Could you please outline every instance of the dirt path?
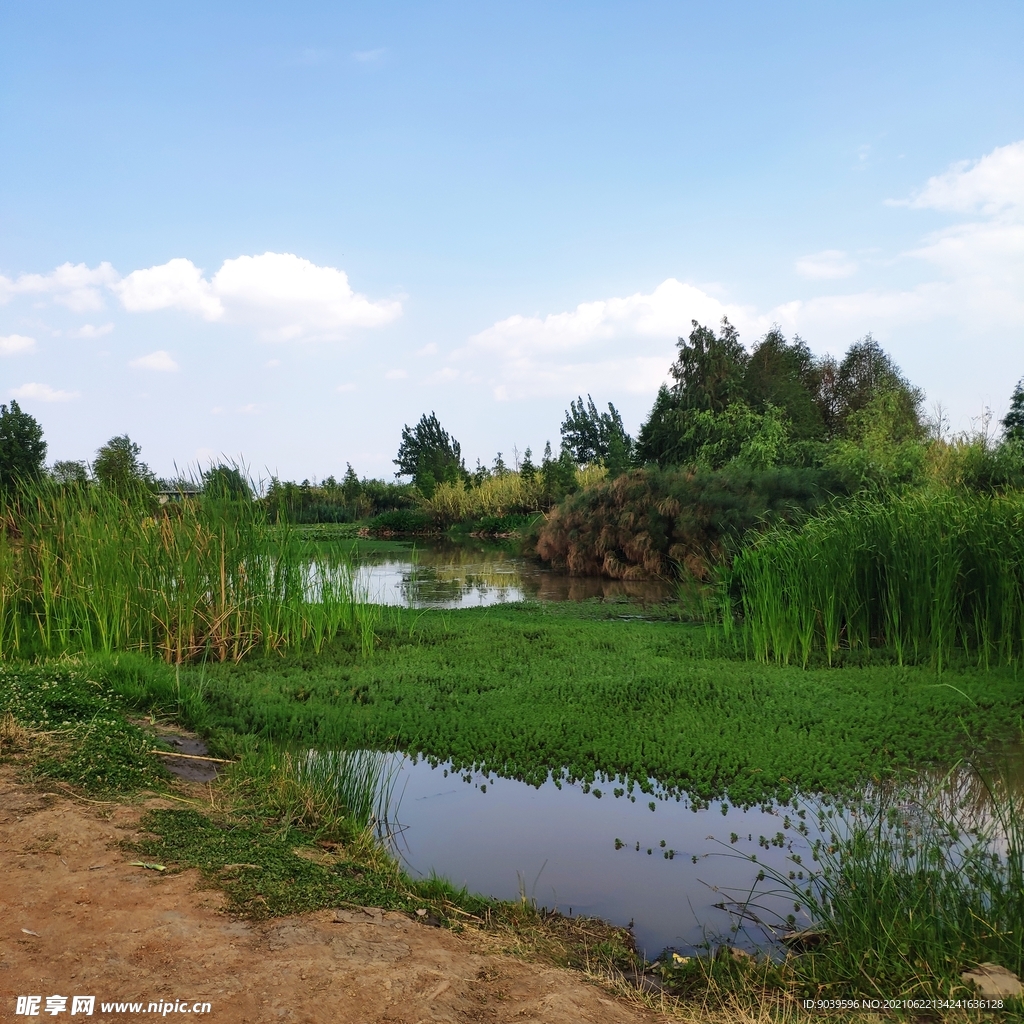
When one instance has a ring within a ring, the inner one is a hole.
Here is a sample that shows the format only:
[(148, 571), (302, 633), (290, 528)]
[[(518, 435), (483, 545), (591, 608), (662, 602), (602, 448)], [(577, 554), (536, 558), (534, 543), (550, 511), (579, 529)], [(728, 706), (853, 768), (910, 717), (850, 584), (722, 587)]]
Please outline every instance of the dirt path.
[[(0, 1020), (26, 1021), (32, 1018), (16, 1015), (16, 996), (42, 996), (39, 1019), (70, 1019), (74, 995), (95, 996), (92, 1022), (181, 1017), (174, 1000), (182, 1001), (188, 1013), (197, 1002), (212, 1004), (204, 1019), (220, 1022), (351, 1022), (361, 1024), (415, 1024), (428, 1021), (638, 1024), (660, 1019), (618, 1000), (575, 974), (481, 951), (481, 938), (417, 924), (402, 914), (328, 911), (258, 923), (239, 921), (225, 913), (220, 893), (196, 889), (196, 872), (166, 875), (132, 866), (116, 844), (134, 835), (145, 807), (89, 803), (17, 785), (9, 768), (0, 768)], [(68, 996), (65, 1013), (46, 1014), (48, 995)], [(102, 1010), (101, 1003), (142, 1003), (142, 1012)], [(172, 1004), (171, 1013), (147, 1012), (149, 1002)], [(159, 799), (146, 806), (168, 806)]]

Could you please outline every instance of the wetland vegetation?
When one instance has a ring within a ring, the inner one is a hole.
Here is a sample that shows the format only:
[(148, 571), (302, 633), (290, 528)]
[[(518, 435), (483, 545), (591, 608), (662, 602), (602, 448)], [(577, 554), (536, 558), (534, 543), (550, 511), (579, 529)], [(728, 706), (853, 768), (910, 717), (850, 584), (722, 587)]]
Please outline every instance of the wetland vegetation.
[[(373, 835), (389, 788), (384, 752), (402, 750), (462, 772), (579, 786), (594, 799), (650, 804), (685, 796), (691, 804), (780, 805), (818, 795), (844, 808), (810, 858), (775, 876), (822, 938), (820, 948), (765, 968), (765, 979), (786, 991), (846, 994), (966, 992), (958, 972), (985, 957), (1024, 970), (1021, 857), (1024, 847), (1019, 791), (988, 779), (982, 816), (948, 805), (949, 783), (924, 800), (901, 788), (918, 773), (986, 759), (1021, 736), (1024, 719), (1024, 388), (1018, 386), (998, 437), (984, 421), (972, 435), (951, 436), (940, 415), (925, 421), (921, 395), (870, 337), (833, 361), (772, 330), (748, 354), (727, 322), (717, 333), (695, 323), (638, 437), (630, 438), (615, 407), (574, 400), (561, 427), (562, 448), (466, 470), (460, 447), (432, 413), (403, 431), (396, 464), (406, 483), (344, 478), (252, 486), (241, 467), (215, 466), (195, 481), (156, 481), (128, 436), (110, 439), (90, 467), (66, 461), (45, 470), (42, 430), (14, 404), (0, 407), (0, 749), (32, 775), (105, 796), (167, 786), (167, 775), (151, 752), (157, 720), (195, 729), (230, 765), (218, 785), (220, 806), (153, 815), (146, 854), (201, 868), (248, 914), (278, 913), (345, 900), (413, 910), (426, 902), (432, 915), (537, 923), (536, 907), (515, 909), (401, 871)], [(679, 599), (641, 608), (610, 602), (504, 605), (455, 611), (374, 605), (356, 584), (354, 538), (438, 532), (504, 535), (557, 570), (624, 580), (670, 580)], [(753, 984), (738, 961), (665, 957), (658, 963), (662, 981), (682, 992), (716, 977), (722, 989)], [(607, 963), (643, 968), (612, 928)]]

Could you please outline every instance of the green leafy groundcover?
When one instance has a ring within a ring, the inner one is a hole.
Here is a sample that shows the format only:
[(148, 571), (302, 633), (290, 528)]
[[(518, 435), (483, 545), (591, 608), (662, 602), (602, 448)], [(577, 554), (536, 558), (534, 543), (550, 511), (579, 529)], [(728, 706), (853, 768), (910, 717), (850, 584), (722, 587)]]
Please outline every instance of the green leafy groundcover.
[(327, 746), (389, 743), (406, 751), (539, 784), (550, 775), (586, 781), (614, 777), (647, 786), (650, 779), (702, 801), (722, 796), (744, 805), (789, 797), (794, 790), (842, 792), (867, 777), (957, 758), (1020, 728), (1024, 693), (1015, 669), (945, 671), (880, 663), (806, 670), (708, 655), (703, 630), (676, 622), (617, 618), (614, 612), (525, 605), (411, 616), (366, 660), (339, 643), (319, 656), (297, 653), (204, 667), (204, 700), (213, 733), (260, 733), (280, 741)]
[(262, 918), (347, 904), (409, 911), (423, 906), (424, 900), (453, 901), (473, 912), (485, 910), (491, 903), (435, 879), (415, 881), (353, 861), (342, 860), (332, 865), (321, 865), (297, 855), (296, 850), (313, 849), (308, 834), (289, 828), (272, 831), (257, 825), (231, 821), (217, 822), (192, 810), (152, 810), (143, 818), (142, 827), (152, 836), (137, 845), (144, 856), (200, 870), (204, 876), (225, 890), (236, 911), (251, 917)]
[(36, 774), (72, 783), (96, 794), (114, 794), (163, 785), (168, 775), (149, 753), (153, 740), (124, 717), (121, 697), (108, 683), (95, 681), (83, 670), (68, 664), (20, 665), (0, 666), (0, 714), (10, 713), (20, 725), (43, 735), (45, 751), (32, 767)]

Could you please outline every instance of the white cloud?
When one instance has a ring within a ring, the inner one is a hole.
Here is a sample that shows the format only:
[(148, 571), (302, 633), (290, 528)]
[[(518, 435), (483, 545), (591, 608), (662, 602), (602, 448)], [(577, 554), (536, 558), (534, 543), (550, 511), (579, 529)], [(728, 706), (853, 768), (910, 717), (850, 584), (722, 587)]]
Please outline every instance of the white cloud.
[(144, 356), (131, 360), (128, 365), (132, 368), (163, 372), (172, 372), (180, 368), (166, 350), (158, 350)]
[(102, 337), (110, 333), (114, 330), (114, 324), (109, 322), (101, 325), (85, 324), (76, 330), (68, 332), (70, 337), (86, 339), (94, 339)]
[(847, 277), (856, 273), (858, 266), (856, 262), (849, 259), (843, 250), (825, 250), (820, 252), (802, 257), (796, 261), (795, 268), (798, 274), (809, 279), (838, 279)]
[(438, 344), (431, 342), (416, 351), (416, 354), (423, 357), (436, 355), (438, 352)]
[(356, 385), (353, 383), (346, 383), (337, 386), (335, 390), (339, 393), (343, 393), (354, 392), (356, 389)]
[(384, 300), (375, 302), (352, 290), (345, 272), (336, 268), (319, 266), (293, 254), (268, 253), (226, 260), (209, 281), (191, 261), (180, 257), (162, 265), (133, 272), (115, 286), (125, 307), (133, 312), (175, 308), (201, 315), (206, 320), (256, 324), (264, 335), (281, 340), (340, 337), (352, 328), (374, 328), (388, 323), (401, 314), (401, 302)]
[(747, 307), (725, 303), (697, 286), (669, 278), (651, 292), (582, 303), (571, 311), (543, 316), (511, 316), (472, 337), (467, 346), (454, 354), (455, 358), (479, 366), (476, 378), (489, 384), (498, 400), (612, 387), (638, 392), (654, 391), (666, 375), (676, 337), (691, 330), (691, 320), (717, 325), (724, 315), (743, 332), (763, 327), (762, 319)]
[(963, 213), (979, 212), (989, 216), (1012, 210), (1019, 214), (1024, 208), (1024, 140), (995, 149), (976, 161), (962, 161), (955, 164), (943, 174), (930, 178), (922, 190), (909, 200), (895, 201), (894, 205), (906, 205), (914, 208)]
[(12, 334), (7, 336), (0, 336), (0, 356), (8, 356), (27, 353), (35, 349), (36, 342), (34, 338), (16, 334)]
[(198, 314), (211, 321), (220, 320), (224, 314), (224, 309), (219, 298), (213, 292), (211, 284), (203, 278), (202, 271), (186, 258), (175, 258), (165, 264), (132, 272), (113, 286), (126, 310), (137, 312), (176, 308)]
[(79, 397), (79, 393), (54, 389), (50, 385), (32, 382), (23, 385), (10, 391), (11, 396), (16, 399), (41, 401), (46, 402), (64, 402)]
[(104, 262), (92, 269), (85, 264), (73, 264), (66, 262), (48, 274), (23, 274), (12, 280), (0, 275), (0, 304), (6, 303), (15, 296), (25, 294), (51, 295), (54, 301), (67, 307), (75, 312), (89, 312), (103, 309), (105, 304), (101, 289), (117, 283), (118, 275), (110, 263)]
[[(917, 325), (945, 336), (974, 337), (980, 330), (1002, 335), (1007, 329), (1024, 327), (1024, 141), (996, 149), (975, 162), (959, 164), (931, 179), (912, 199), (890, 205), (973, 216), (922, 238), (919, 245), (898, 255), (897, 262), (923, 272), (919, 283), (900, 288), (876, 287), (806, 299), (793, 298), (763, 312), (716, 297), (709, 288), (668, 279), (649, 293), (582, 303), (573, 310), (541, 316), (514, 315), (471, 337), (466, 346), (455, 354), (465, 382), (488, 386), (497, 399), (607, 391), (650, 393), (666, 378), (676, 336), (688, 334), (691, 319), (713, 326), (726, 314), (749, 346), (774, 323), (808, 338), (815, 349), (838, 353), (869, 330), (884, 336)], [(858, 271), (857, 263), (841, 249), (830, 249), (798, 259), (795, 269), (810, 280), (837, 280)]]
[(390, 370), (385, 373), (385, 379), (390, 380), (406, 379), (408, 376), (408, 372), (404, 369), (399, 368)]

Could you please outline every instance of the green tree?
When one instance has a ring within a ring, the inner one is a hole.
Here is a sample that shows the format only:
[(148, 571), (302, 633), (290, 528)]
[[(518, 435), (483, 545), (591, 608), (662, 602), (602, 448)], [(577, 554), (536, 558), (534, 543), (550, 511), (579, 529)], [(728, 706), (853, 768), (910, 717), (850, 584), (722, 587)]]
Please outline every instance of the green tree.
[(342, 493), (346, 502), (351, 503), (355, 501), (363, 491), (358, 477), (350, 463), (347, 463), (346, 471), (341, 484)]
[(453, 482), (466, 476), (460, 444), (441, 427), (435, 413), (423, 415), (415, 427), (403, 426), (400, 447), (394, 462), (399, 469), (395, 476), (410, 475), (420, 492), (427, 498), (431, 497), (437, 485), (442, 482)]
[(146, 464), (140, 460), (141, 448), (125, 434), (112, 438), (98, 450), (93, 465), (94, 474), (101, 485), (117, 493), (124, 495), (149, 489), (154, 483), (153, 475)]
[(63, 485), (85, 485), (89, 480), (88, 469), (84, 461), (70, 460), (57, 460), (50, 469), (50, 476), (57, 483)]
[(722, 412), (731, 402), (744, 397), (744, 377), (748, 356), (739, 341), (739, 334), (724, 316), (718, 336), (713, 329), (702, 326), (694, 319), (689, 339), (678, 338), (678, 356), (670, 368), (670, 373), (676, 382), (672, 389), (680, 408)]
[(1024, 443), (1024, 377), (1017, 384), (1011, 397), (1010, 406), (1006, 416), (1001, 421), (1004, 431), (1004, 436), (1007, 441), (1014, 441)]
[(203, 481), (202, 492), (205, 496), (233, 500), (249, 501), (252, 497), (252, 491), (248, 481), (238, 466), (221, 464), (208, 469), (203, 475)]
[(560, 429), (563, 448), (568, 450), (577, 464), (582, 465), (600, 463), (612, 468), (608, 462), (611, 457), (620, 472), (628, 468), (634, 442), (624, 428), (621, 416), (612, 403), (608, 404), (608, 412), (599, 412), (589, 393), (586, 405), (581, 397), (571, 403)]
[(887, 422), (895, 435), (921, 437), (924, 433), (921, 411), (924, 395), (920, 388), (911, 385), (891, 358), (869, 334), (850, 347), (838, 368), (836, 389), (839, 407), (838, 414), (839, 425), (844, 432), (851, 417), (870, 406), (882, 395), (889, 395), (891, 399), (886, 405)]
[(747, 401), (754, 410), (763, 413), (769, 405), (781, 410), (788, 422), (791, 436), (796, 440), (810, 440), (820, 438), (825, 430), (822, 413), (814, 398), (820, 386), (820, 376), (814, 357), (809, 348), (798, 336), (789, 344), (778, 327), (774, 327), (756, 345), (746, 365), (744, 376), (744, 390)]
[(20, 482), (38, 478), (42, 474), (47, 448), (41, 426), (31, 414), (24, 412), (16, 401), (12, 400), (10, 406), (0, 405), (0, 488), (13, 488)]

